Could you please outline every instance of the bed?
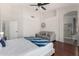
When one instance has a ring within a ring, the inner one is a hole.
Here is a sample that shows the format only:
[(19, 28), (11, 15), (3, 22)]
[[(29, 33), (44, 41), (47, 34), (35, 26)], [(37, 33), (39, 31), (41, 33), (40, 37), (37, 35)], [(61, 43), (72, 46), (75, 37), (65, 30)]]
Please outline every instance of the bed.
[(0, 56), (49, 56), (55, 53), (55, 51), (53, 47), (53, 43), (49, 43), (45, 46), (43, 47), (39, 47), (28, 40), (27, 40), (23, 38), (16, 38), (18, 39), (7, 40), (6, 43), (6, 47), (2, 47), (2, 49), (0, 46)]

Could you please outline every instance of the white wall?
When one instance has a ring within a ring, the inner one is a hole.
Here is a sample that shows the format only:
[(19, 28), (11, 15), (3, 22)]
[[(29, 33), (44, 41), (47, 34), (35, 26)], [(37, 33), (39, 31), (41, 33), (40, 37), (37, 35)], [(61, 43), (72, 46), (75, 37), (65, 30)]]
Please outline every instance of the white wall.
[[(41, 20), (41, 24), (43, 21), (46, 25), (46, 27), (45, 28), (41, 28), (41, 31), (48, 31), (55, 32), (56, 34), (57, 37), (57, 30), (58, 30), (57, 27), (57, 23), (58, 25), (57, 21), (58, 23), (56, 15), (56, 10), (51, 10), (49, 11), (43, 11), (41, 15), (42, 15)], [(55, 38), (57, 39), (58, 37)]]
[(41, 22), (45, 22), (46, 24), (46, 26), (43, 30), (41, 27), (41, 31), (45, 30), (46, 31), (50, 31), (55, 32), (56, 36), (56, 40), (59, 40), (59, 36), (60, 38), (59, 33), (60, 33), (59, 30), (59, 17), (58, 17), (59, 15), (61, 19), (61, 14), (58, 12), (61, 12), (57, 9), (53, 10), (51, 10), (43, 12), (42, 14), (43, 18), (42, 16), (41, 19), (42, 17)]
[[(34, 34), (40, 31), (40, 21), (38, 15), (39, 15), (38, 12), (37, 12), (29, 7), (26, 6), (26, 4), (0, 4), (0, 11), (1, 9), (0, 13), (1, 17), (0, 16), (1, 20), (2, 20), (6, 22), (13, 21), (14, 21), (14, 20), (18, 22), (18, 33), (19, 37), (27, 36), (31, 36), (36, 35)], [(34, 18), (31, 18), (31, 16), (34, 16)]]
[[(22, 27), (20, 22), (22, 21), (20, 21), (22, 18), (22, 7), (20, 5), (16, 4), (0, 4), (1, 12), (1, 21), (2, 19), (5, 23), (8, 22), (13, 21), (17, 21), (18, 25), (18, 35), (21, 36), (22, 34), (22, 32), (21, 29), (22, 31), (21, 27)], [(19, 7), (20, 7), (20, 8), (19, 9)], [(8, 27), (8, 26), (7, 25), (7, 27)], [(9, 29), (8, 28), (8, 30), (9, 30)], [(8, 32), (7, 33), (8, 35)]]
[[(22, 23), (23, 27), (23, 36), (33, 36), (40, 31), (40, 17), (39, 12), (38, 12), (34, 10), (33, 10), (29, 9), (31, 10), (27, 9), (27, 7), (23, 9), (23, 25)], [(34, 18), (33, 18), (30, 16), (34, 16)]]

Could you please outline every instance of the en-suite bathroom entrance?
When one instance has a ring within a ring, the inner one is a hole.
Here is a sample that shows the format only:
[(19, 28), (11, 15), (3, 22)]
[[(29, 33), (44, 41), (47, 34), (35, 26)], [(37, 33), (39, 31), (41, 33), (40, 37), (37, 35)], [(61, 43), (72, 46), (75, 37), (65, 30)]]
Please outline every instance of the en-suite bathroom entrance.
[(78, 56), (79, 54), (79, 47), (77, 46), (79, 46), (78, 42), (79, 38), (78, 35), (79, 37), (78, 31), (79, 33), (78, 26), (78, 14), (77, 13), (79, 12), (75, 11), (73, 11), (66, 13), (64, 16), (64, 42), (71, 45), (73, 47), (69, 49), (73, 50), (75, 55)]
[(74, 42), (74, 35), (76, 35), (77, 31), (77, 11), (73, 11), (66, 13), (64, 16), (64, 42), (71, 44), (75, 43)]

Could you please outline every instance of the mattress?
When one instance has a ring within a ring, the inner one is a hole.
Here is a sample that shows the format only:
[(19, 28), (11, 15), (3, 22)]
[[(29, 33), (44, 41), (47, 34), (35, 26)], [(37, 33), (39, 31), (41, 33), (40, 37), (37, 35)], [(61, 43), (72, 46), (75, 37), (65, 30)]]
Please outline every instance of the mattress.
[(28, 53), (24, 55), (31, 56), (29, 55), (34, 56), (51, 56), (54, 52), (55, 54), (55, 49), (53, 47), (52, 43), (47, 44), (45, 47), (38, 48), (34, 50), (29, 52), (30, 53)]
[[(35, 56), (39, 55), (37, 56), (41, 55), (45, 55), (52, 51), (53, 51), (52, 53), (54, 53), (54, 48), (53, 50), (52, 46), (53, 47), (51, 43), (44, 47), (39, 47), (36, 45), (32, 43), (28, 40), (26, 40), (23, 38), (16, 38), (18, 39), (8, 40), (6, 42), (6, 47), (0, 48), (0, 56)], [(50, 46), (50, 47), (49, 48), (49, 46)], [(46, 50), (46, 51), (45, 52), (45, 50)], [(41, 51), (41, 52), (40, 53), (40, 51)], [(43, 53), (44, 52), (46, 53)]]
[(22, 38), (19, 39), (7, 40), (6, 45), (6, 47), (0, 48), (0, 55), (4, 55), (4, 56), (8, 55), (8, 56), (12, 55), (13, 56), (25, 54), (27, 52), (28, 54), (28, 52), (33, 50), (37, 48), (40, 48), (38, 47), (34, 44), (29, 41)]

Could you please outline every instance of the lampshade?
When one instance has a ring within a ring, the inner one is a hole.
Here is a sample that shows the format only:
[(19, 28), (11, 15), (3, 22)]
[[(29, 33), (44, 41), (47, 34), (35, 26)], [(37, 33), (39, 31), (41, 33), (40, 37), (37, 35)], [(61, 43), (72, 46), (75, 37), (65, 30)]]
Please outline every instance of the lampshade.
[(3, 37), (4, 33), (5, 32), (0, 32), (0, 36)]
[(3, 33), (5, 32), (0, 32), (1, 35), (5, 34)]

